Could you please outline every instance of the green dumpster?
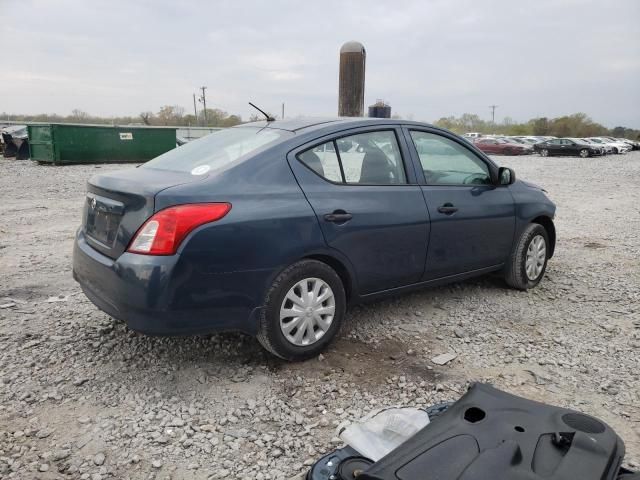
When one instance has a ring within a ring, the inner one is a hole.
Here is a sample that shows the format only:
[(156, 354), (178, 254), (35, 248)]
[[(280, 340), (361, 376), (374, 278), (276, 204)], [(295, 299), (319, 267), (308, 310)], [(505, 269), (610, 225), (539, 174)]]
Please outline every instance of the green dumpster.
[(145, 162), (176, 147), (176, 128), (154, 127), (137, 127), (94, 125), (58, 124), (28, 125), (28, 131), (31, 159), (40, 162), (58, 164), (81, 163), (125, 162)]

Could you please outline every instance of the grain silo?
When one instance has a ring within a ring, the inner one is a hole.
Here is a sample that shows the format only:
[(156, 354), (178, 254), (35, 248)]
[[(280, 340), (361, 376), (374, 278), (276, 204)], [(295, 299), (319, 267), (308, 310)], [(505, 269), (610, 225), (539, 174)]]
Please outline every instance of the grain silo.
[(338, 116), (357, 117), (364, 115), (364, 98), (366, 52), (364, 47), (361, 43), (354, 41), (346, 42), (341, 48), (340, 53), (339, 90), (339, 97)]

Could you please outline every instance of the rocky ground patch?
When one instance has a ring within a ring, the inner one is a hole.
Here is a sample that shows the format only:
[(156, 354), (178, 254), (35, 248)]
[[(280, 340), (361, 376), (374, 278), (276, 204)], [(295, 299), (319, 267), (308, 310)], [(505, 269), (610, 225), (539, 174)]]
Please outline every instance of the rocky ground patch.
[(291, 365), (268, 356), (251, 337), (229, 334), (184, 338), (151, 338), (136, 333), (94, 308), (70, 277), (71, 247), (88, 176), (123, 165), (50, 167), (0, 158), (0, 478), (161, 479), (284, 479), (304, 471), (319, 456), (340, 443), (335, 437), (335, 426), (384, 405), (424, 405), (457, 398), (471, 381), (481, 380), (531, 398), (584, 411), (608, 422), (626, 440), (628, 465), (640, 468), (640, 187), (640, 152), (595, 159), (522, 157), (495, 157), (499, 163), (515, 168), (518, 176), (544, 186), (557, 204), (558, 249), (540, 286), (526, 293), (508, 289), (498, 277), (486, 277), (353, 308), (339, 340), (318, 359)]

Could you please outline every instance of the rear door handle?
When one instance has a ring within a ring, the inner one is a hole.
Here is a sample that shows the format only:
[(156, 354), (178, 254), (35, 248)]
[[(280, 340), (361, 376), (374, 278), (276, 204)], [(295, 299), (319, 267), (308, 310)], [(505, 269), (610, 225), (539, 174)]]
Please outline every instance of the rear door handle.
[(451, 203), (445, 203), (445, 204), (439, 207), (438, 208), (438, 212), (442, 213), (446, 215), (451, 215), (458, 211), (458, 208), (453, 206)]
[(353, 218), (352, 214), (346, 212), (342, 210), (337, 210), (332, 213), (324, 215), (325, 221), (334, 223), (339, 224), (345, 223)]

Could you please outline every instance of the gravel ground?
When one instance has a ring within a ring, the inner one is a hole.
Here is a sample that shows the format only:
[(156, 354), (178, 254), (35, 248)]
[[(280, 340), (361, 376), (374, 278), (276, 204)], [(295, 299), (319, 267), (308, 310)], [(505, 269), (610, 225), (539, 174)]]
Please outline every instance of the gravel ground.
[[(470, 381), (482, 380), (527, 397), (577, 409), (598, 416), (615, 428), (627, 444), (627, 465), (638, 468), (640, 461), (640, 193), (640, 152), (597, 159), (521, 157), (499, 157), (497, 162), (515, 168), (519, 176), (545, 186), (558, 206), (557, 225), (559, 244), (542, 284), (531, 292), (509, 291), (499, 278), (489, 277), (420, 292), (352, 309), (340, 339), (320, 358), (297, 364), (282, 363), (265, 354), (254, 339), (237, 334), (184, 338), (151, 338), (132, 332), (96, 309), (81, 293), (70, 272), (72, 238), (79, 221), (85, 181), (90, 175), (123, 167), (118, 165), (49, 167), (0, 158), (0, 478), (136, 478), (206, 479), (211, 478), (277, 479), (295, 476), (336, 444), (335, 426), (385, 404), (422, 405), (457, 398)], [(442, 367), (430, 359), (448, 351), (457, 357)]]

